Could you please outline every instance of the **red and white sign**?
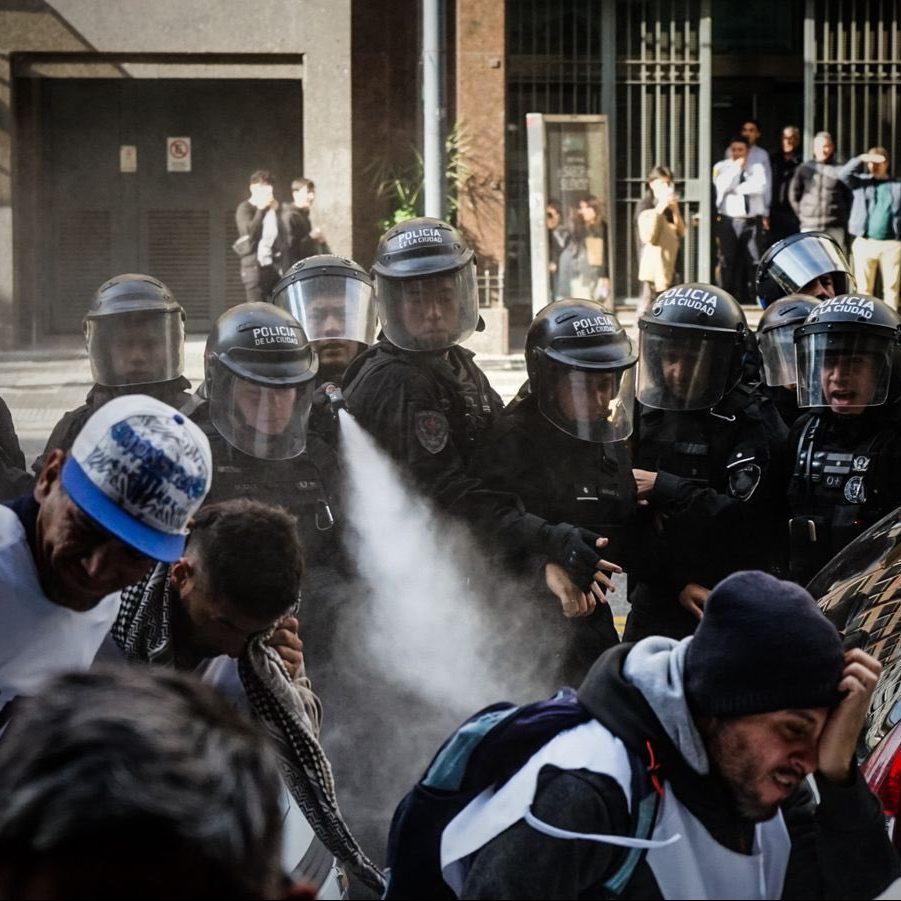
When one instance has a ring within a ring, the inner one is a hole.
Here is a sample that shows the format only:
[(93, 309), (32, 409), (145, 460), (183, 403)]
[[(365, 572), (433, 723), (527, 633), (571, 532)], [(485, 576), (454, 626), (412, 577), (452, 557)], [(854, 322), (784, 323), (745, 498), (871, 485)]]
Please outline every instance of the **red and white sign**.
[(191, 137), (167, 137), (167, 171), (172, 172), (191, 172)]

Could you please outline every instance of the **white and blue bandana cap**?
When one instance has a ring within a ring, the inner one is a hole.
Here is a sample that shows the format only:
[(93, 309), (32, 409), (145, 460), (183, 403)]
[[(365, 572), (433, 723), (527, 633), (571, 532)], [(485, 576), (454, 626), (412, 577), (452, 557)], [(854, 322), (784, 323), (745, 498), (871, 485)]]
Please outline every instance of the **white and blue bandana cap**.
[(155, 560), (173, 563), (182, 555), (190, 522), (210, 489), (212, 470), (211, 452), (207, 438), (193, 422), (170, 406), (148, 396), (138, 394), (118, 397), (105, 404), (92, 415), (76, 438), (62, 472), (62, 485), (74, 503), (101, 526), (127, 544)]

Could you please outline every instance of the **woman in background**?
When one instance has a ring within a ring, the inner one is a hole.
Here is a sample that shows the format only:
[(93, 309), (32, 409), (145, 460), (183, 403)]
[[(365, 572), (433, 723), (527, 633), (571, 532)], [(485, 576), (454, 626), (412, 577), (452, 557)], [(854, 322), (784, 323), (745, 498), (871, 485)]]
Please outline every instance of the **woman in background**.
[(638, 311), (639, 317), (660, 293), (666, 290), (673, 284), (681, 240), (686, 229), (673, 183), (673, 173), (666, 165), (653, 166), (648, 175), (648, 192), (639, 204), (636, 214), (636, 224), (640, 247), (640, 254), (638, 278), (641, 283), (641, 293)]

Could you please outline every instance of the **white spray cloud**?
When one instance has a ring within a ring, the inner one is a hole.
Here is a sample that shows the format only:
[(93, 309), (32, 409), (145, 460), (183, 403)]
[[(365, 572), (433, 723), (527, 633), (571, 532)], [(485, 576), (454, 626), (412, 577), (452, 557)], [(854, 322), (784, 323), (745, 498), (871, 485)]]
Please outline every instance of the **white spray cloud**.
[(368, 585), (365, 639), (370, 660), (390, 679), (462, 717), (495, 700), (534, 700), (548, 694), (547, 663), (558, 648), (542, 645), (542, 636), (521, 634), (526, 625), (522, 605), (537, 602), (525, 589), (497, 576), (460, 525), (436, 512), (427, 501), (411, 490), (395, 465), (346, 411), (341, 414), (342, 446), (348, 482), (347, 513), (353, 562)]

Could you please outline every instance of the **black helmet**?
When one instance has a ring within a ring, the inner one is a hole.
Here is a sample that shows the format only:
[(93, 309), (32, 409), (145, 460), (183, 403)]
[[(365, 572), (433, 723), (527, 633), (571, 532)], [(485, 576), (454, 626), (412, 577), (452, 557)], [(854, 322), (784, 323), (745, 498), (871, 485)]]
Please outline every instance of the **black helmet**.
[(869, 295), (846, 294), (815, 305), (804, 322), (794, 333), (798, 373), (798, 402), (800, 407), (827, 407), (837, 414), (860, 414), (867, 406), (877, 406), (898, 399), (901, 376), (901, 316), (883, 301)]
[(185, 312), (164, 284), (151, 276), (140, 274), (123, 274), (108, 280), (95, 293), (82, 324), (94, 381), (101, 385), (113, 387), (154, 384), (170, 381), (182, 375), (184, 366), (184, 334)]
[(244, 303), (227, 310), (213, 326), (205, 347), (205, 393), (209, 403), (211, 422), (226, 441), (245, 453), (263, 459), (286, 459), (297, 456), (303, 451), (318, 362), (301, 326), (289, 313), (268, 303)]
[(816, 232), (806, 232), (792, 235), (777, 242), (769, 248), (759, 262), (756, 273), (756, 292), (759, 304), (764, 308), (774, 301), (793, 293), (806, 293), (804, 289), (823, 276), (830, 276), (833, 289), (832, 293), (824, 292), (811, 295), (821, 299), (854, 291), (856, 286), (847, 258), (838, 243), (826, 233)]
[(562, 299), (542, 308), (532, 322), (526, 339), (526, 359), (531, 391), (536, 397), (540, 411), (557, 428), (582, 440), (600, 442), (625, 439), (631, 434), (634, 399), (633, 368), (638, 360), (631, 341), (617, 319), (598, 301), (578, 299)]
[(376, 317), (372, 280), (363, 268), (352, 260), (329, 254), (310, 256), (294, 264), (277, 284), (273, 293), (272, 302), (293, 315), (301, 325), (322, 358), (324, 344), (338, 341), (355, 342), (360, 345), (371, 345), (375, 337)]
[(759, 321), (757, 331), (759, 348), (762, 356), (764, 379), (768, 386), (794, 386), (797, 382), (797, 373), (795, 357), (794, 332), (797, 327), (804, 323), (808, 315), (818, 302), (806, 295), (792, 294), (767, 306)]
[(383, 235), (377, 248), (374, 267), (378, 310), (385, 336), (398, 347), (412, 351), (435, 351), (447, 349), (469, 337), (479, 324), (478, 296), (472, 250), (454, 227), (437, 219), (424, 217), (409, 220), (396, 225)]
[(672, 410), (708, 409), (716, 405), (741, 379), (743, 358), (747, 347), (748, 329), (743, 310), (732, 296), (720, 288), (708, 284), (690, 283), (673, 287), (660, 294), (639, 320), (639, 343), (638, 400), (647, 406)]

